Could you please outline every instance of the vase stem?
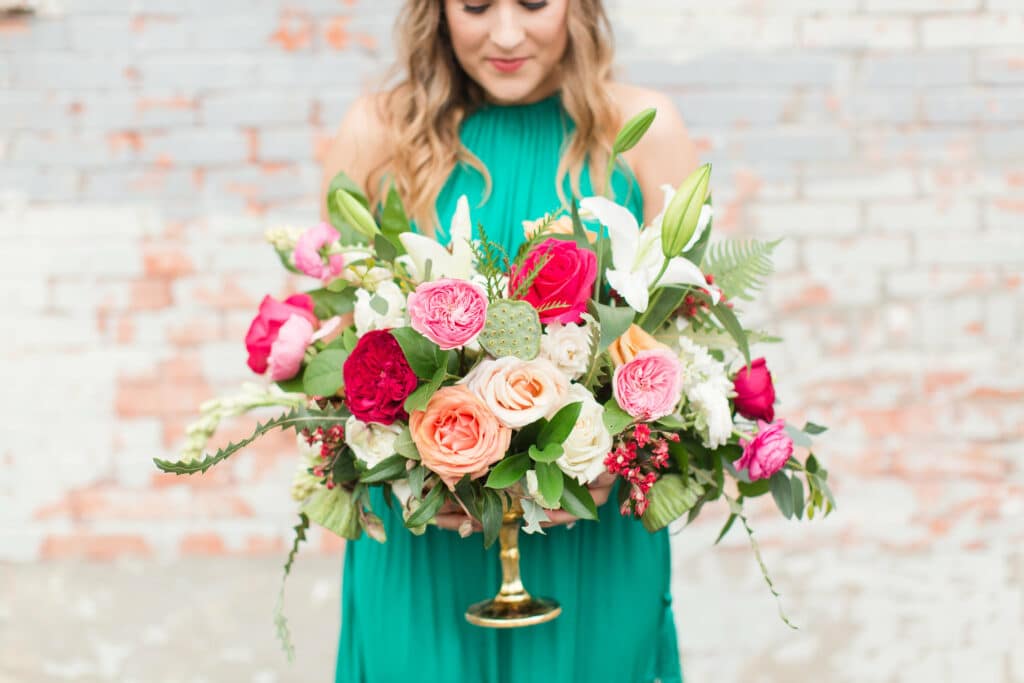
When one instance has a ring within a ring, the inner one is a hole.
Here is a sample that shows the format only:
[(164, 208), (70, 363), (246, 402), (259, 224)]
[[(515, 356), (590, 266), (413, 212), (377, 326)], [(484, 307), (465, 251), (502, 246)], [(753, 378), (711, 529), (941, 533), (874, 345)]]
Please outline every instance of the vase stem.
[(504, 513), (499, 535), (500, 553), (503, 580), (500, 591), (494, 600), (509, 603), (529, 601), (530, 596), (523, 586), (520, 573), (520, 557), (518, 543), (521, 516), (521, 512), (514, 509)]

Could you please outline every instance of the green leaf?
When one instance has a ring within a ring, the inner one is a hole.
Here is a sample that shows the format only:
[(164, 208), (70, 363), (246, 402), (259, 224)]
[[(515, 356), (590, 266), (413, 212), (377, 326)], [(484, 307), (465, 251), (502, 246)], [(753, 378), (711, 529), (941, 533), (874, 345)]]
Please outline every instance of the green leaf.
[(538, 488), (542, 498), (546, 501), (552, 502), (557, 501), (561, 498), (564, 488), (563, 473), (556, 463), (552, 462), (548, 463), (542, 462), (538, 462), (535, 466)]
[(504, 458), (493, 468), (488, 477), (485, 486), (494, 489), (504, 489), (518, 482), (529, 468), (532, 461), (527, 453), (519, 453)]
[(419, 506), (411, 513), (404, 523), (407, 528), (412, 528), (421, 526), (433, 519), (444, 503), (445, 498), (444, 494), (445, 486), (439, 482), (426, 494)]
[(354, 453), (349, 449), (344, 449), (336, 459), (331, 471), (331, 478), (337, 484), (358, 480), (362, 473), (357, 467)]
[[(594, 251), (594, 246), (589, 242), (588, 233), (581, 220), (579, 214), (577, 201), (574, 199), (571, 203), (571, 217), (573, 228), (573, 238), (577, 246), (586, 250)], [(600, 285), (595, 282), (595, 289)], [(599, 277), (597, 283), (601, 281)]]
[(328, 349), (317, 354), (307, 366), (303, 374), (303, 392), (311, 396), (333, 396), (343, 384), (343, 367), (349, 353), (340, 349)]
[(283, 391), (287, 393), (305, 393), (303, 381), (303, 377), (300, 375), (296, 375), (296, 376), (286, 380), (281, 380), (276, 382), (277, 386)]
[(489, 548), (498, 538), (501, 528), (504, 509), (501, 499), (495, 491), (486, 488), (482, 490), (481, 509), (481, 520), (484, 536), (484, 547)]
[(771, 483), (769, 479), (761, 479), (750, 483), (739, 481), (737, 482), (738, 490), (744, 497), (749, 498), (758, 497), (767, 493), (771, 490)]
[(647, 333), (655, 334), (682, 304), (690, 288), (670, 286), (656, 288), (648, 308), (640, 318), (640, 325)]
[(774, 474), (770, 479), (771, 492), (777, 506), (782, 514), (788, 519), (792, 517), (794, 512), (793, 505), (793, 489), (788, 477), (784, 472), (780, 471)]
[(339, 172), (332, 179), (327, 191), (325, 199), (328, 211), (328, 218), (333, 227), (339, 231), (342, 243), (348, 245), (367, 242), (360, 233), (351, 225), (347, 222), (339, 208), (336, 198), (337, 191), (343, 189), (360, 202), (364, 207), (368, 207), (368, 201), (358, 184), (343, 172)]
[(753, 301), (773, 271), (772, 252), (781, 243), (782, 239), (769, 242), (754, 240), (725, 240), (710, 246), (704, 258), (704, 271), (713, 275), (715, 283), (729, 299), (740, 299)]
[(399, 343), (408, 363), (413, 371), (419, 378), (430, 380), (440, 368), (447, 368), (447, 355), (434, 343), (410, 327), (391, 329), (391, 334)]
[(627, 121), (619, 131), (613, 144), (612, 153), (618, 155), (635, 147), (652, 124), (656, 116), (656, 108), (649, 108), (640, 112)]
[[(557, 443), (550, 443), (542, 449), (538, 449), (536, 445), (531, 444), (528, 449), (528, 453), (531, 459), (539, 463), (549, 463), (553, 462), (563, 455), (564, 451), (562, 445)], [(548, 499), (552, 501), (557, 499)]]
[(351, 540), (357, 539), (362, 534), (360, 525), (357, 506), (352, 496), (344, 487), (336, 486), (331, 490), (324, 487), (318, 488), (303, 507), (302, 511), (308, 516), (310, 520), (341, 537)]
[(676, 474), (662, 474), (648, 492), (649, 506), (641, 518), (646, 529), (651, 532), (657, 531), (679, 518), (695, 505), (703, 492), (703, 487), (699, 483), (688, 477)]
[(411, 224), (405, 212), (404, 207), (397, 189), (392, 185), (389, 189), (383, 208), (381, 216), (381, 229), (383, 233), (395, 247), (400, 255), (406, 253), (399, 238), (400, 235), (411, 230)]
[(602, 419), (605, 426), (612, 435), (614, 436), (622, 432), (633, 422), (633, 418), (620, 407), (614, 398), (610, 398), (604, 405)]
[(409, 484), (412, 494), (415, 498), (420, 499), (422, 495), (422, 490), (427, 473), (427, 469), (422, 465), (418, 464), (410, 470), (408, 476)]
[(446, 368), (438, 368), (431, 379), (426, 383), (417, 388), (404, 402), (403, 407), (408, 414), (418, 410), (425, 410), (431, 397), (437, 392), (447, 375)]
[(378, 483), (403, 478), (405, 477), (407, 469), (407, 459), (400, 455), (393, 455), (386, 458), (369, 470), (363, 474), (360, 478), (361, 483), (367, 484)]
[(367, 240), (373, 240), (380, 232), (369, 210), (352, 194), (343, 188), (339, 188), (335, 193), (334, 197), (338, 212), (343, 220)]
[(689, 453), (684, 443), (668, 441), (668, 449), (670, 454), (676, 463), (680, 472), (685, 474), (689, 472)]
[(541, 429), (537, 439), (537, 444), (542, 450), (551, 444), (561, 444), (569, 436), (578, 420), (583, 403), (578, 401), (567, 404), (557, 411)]
[(812, 442), (809, 436), (795, 426), (787, 423), (785, 426), (785, 431), (795, 445), (808, 448), (812, 446)]
[(598, 345), (597, 353), (602, 353), (617, 339), (628, 330), (633, 321), (635, 313), (629, 306), (621, 307), (614, 307), (591, 301), (592, 314), (598, 319), (600, 327), (600, 339)]
[(798, 519), (802, 519), (804, 506), (804, 496), (803, 483), (797, 476), (793, 476), (790, 480), (792, 488), (792, 498), (794, 514)]
[(667, 260), (679, 256), (695, 232), (699, 221), (699, 217), (707, 195), (711, 169), (711, 164), (704, 164), (688, 176), (677, 190), (663, 214), (661, 239), (663, 254)]
[(408, 459), (419, 461), (420, 457), (417, 446), (412, 439), (410, 430), (408, 426), (403, 426), (402, 430), (398, 436), (395, 443), (395, 452), (400, 455)]
[(714, 545), (717, 545), (724, 537), (731, 528), (733, 524), (737, 518), (737, 514), (733, 513), (732, 512), (714, 542)]
[(732, 310), (724, 302), (720, 302), (710, 308), (711, 312), (719, 321), (736, 342), (748, 364), (751, 362), (750, 358), (749, 343), (745, 332)]
[(374, 250), (377, 256), (381, 260), (391, 262), (400, 254), (393, 241), (384, 235), (379, 234), (374, 237)]
[(355, 289), (347, 288), (340, 291), (332, 291), (328, 289), (323, 288), (306, 292), (314, 300), (314, 314), (321, 320), (353, 312), (355, 297)]
[(560, 501), (562, 509), (581, 519), (598, 520), (598, 514), (596, 505), (588, 489), (577, 482), (577, 480), (563, 473), (563, 482), (564, 486)]
[(824, 426), (816, 424), (812, 422), (807, 422), (804, 427), (803, 430), (806, 434), (817, 435), (825, 432), (828, 428)]
[(345, 329), (342, 335), (342, 347), (350, 353), (354, 349), (358, 342), (358, 338), (354, 329), (350, 327)]
[(813, 453), (810, 453), (805, 464), (805, 469), (810, 473), (814, 473), (818, 472), (819, 468), (819, 464), (816, 458)]

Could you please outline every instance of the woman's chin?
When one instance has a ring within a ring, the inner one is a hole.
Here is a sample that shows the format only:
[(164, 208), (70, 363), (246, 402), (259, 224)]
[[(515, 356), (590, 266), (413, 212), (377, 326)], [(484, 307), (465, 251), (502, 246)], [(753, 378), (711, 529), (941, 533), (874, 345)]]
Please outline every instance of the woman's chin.
[(478, 81), (484, 88), (488, 100), (496, 104), (511, 105), (528, 103), (542, 98), (550, 93), (540, 92), (541, 82), (536, 79), (504, 76), (482, 79)]

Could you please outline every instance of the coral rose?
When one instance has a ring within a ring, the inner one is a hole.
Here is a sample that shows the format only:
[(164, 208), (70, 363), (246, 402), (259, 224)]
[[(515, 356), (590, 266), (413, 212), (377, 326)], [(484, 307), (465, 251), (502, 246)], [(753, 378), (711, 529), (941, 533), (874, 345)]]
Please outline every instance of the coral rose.
[(344, 363), (343, 370), (346, 403), (350, 411), (361, 421), (388, 425), (407, 416), (403, 406), (406, 399), (417, 387), (418, 380), (408, 363), (397, 340), (386, 330), (373, 330), (362, 336)]
[(734, 388), (736, 395), (734, 402), (737, 412), (751, 420), (763, 420), (769, 422), (774, 421), (774, 408), (775, 392), (771, 374), (767, 368), (764, 357), (752, 360), (749, 372), (745, 365), (741, 368), (734, 379)]
[(474, 394), (482, 400), (504, 426), (512, 428), (520, 428), (541, 418), (550, 416), (566, 403), (568, 392), (568, 379), (552, 362), (542, 358), (526, 361), (513, 357), (483, 360), (462, 380)]
[(273, 344), (277, 339), (282, 326), (294, 315), (305, 318), (314, 328), (319, 321), (313, 313), (314, 303), (311, 297), (305, 294), (298, 294), (289, 297), (282, 302), (268, 295), (261, 302), (257, 315), (251, 323), (245, 338), (245, 343), (248, 354), (247, 364), (255, 372), (259, 374), (266, 372)]
[(636, 419), (643, 421), (652, 421), (672, 413), (682, 396), (683, 382), (683, 368), (678, 358), (668, 349), (653, 349), (639, 352), (633, 360), (615, 369), (612, 380), (614, 397), (623, 410)]
[(527, 277), (536, 271), (538, 263), (544, 261), (532, 283), (521, 298), (537, 308), (541, 322), (579, 323), (592, 292), (597, 273), (597, 262), (595, 252), (578, 247), (573, 241), (549, 237), (531, 250), (520, 268), (512, 268), (510, 272), (509, 293), (513, 294)]
[(629, 328), (607, 348), (615, 366), (621, 366), (633, 360), (639, 352), (659, 348), (669, 349), (668, 347), (660, 342), (636, 324), (631, 324)]
[(438, 280), (422, 283), (408, 297), (407, 305), (411, 327), (435, 343), (443, 350), (460, 348), (475, 339), (485, 326), (488, 301), (486, 291), (479, 285), (465, 280), (444, 278)]
[(425, 410), (413, 412), (409, 419), (410, 435), (420, 454), (422, 465), (436, 473), (451, 490), (466, 473), (474, 479), (484, 476), (491, 465), (501, 460), (509, 447), (512, 432), (500, 423), (493, 413), (464, 385), (441, 387), (430, 399)]
[(751, 481), (769, 478), (783, 467), (793, 453), (794, 443), (785, 431), (785, 423), (781, 419), (770, 424), (759, 419), (759, 432), (750, 442), (741, 438), (739, 443), (743, 448), (742, 456), (732, 464), (738, 470), (747, 469)]

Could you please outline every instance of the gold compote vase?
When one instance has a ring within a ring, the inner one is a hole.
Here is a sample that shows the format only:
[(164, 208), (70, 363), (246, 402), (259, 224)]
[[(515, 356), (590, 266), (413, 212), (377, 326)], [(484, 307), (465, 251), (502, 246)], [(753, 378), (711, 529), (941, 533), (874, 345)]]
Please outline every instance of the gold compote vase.
[(553, 620), (561, 614), (562, 609), (558, 602), (548, 598), (533, 597), (523, 586), (520, 573), (520, 557), (518, 541), (523, 512), (519, 498), (513, 497), (512, 507), (504, 511), (499, 537), (502, 584), (495, 598), (471, 605), (464, 614), (468, 622), (479, 626), (493, 628), (519, 628), (543, 623)]

